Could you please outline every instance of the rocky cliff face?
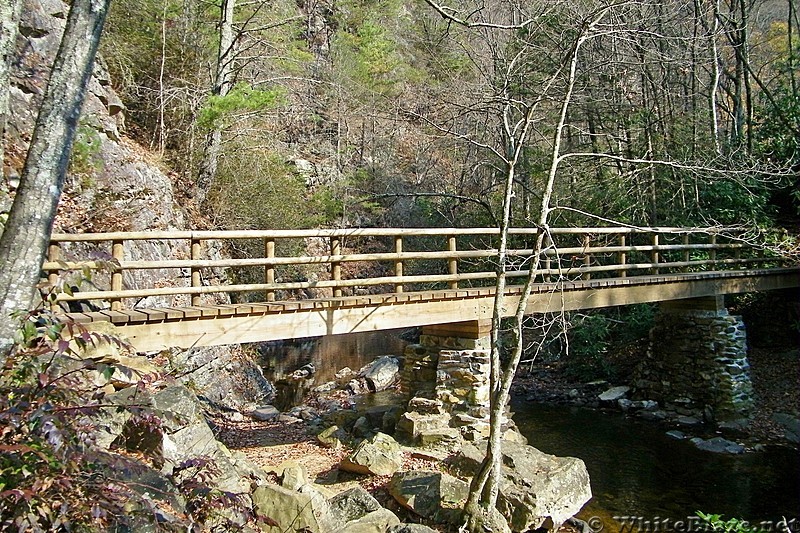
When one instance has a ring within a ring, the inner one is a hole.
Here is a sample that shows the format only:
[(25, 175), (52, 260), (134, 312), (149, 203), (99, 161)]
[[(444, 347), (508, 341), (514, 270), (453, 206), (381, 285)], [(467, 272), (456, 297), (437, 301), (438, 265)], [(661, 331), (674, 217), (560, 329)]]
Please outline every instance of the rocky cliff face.
[[(111, 81), (100, 57), (96, 64), (81, 117), (79, 130), (73, 153), (71, 166), (55, 229), (66, 232), (184, 228), (186, 223), (184, 211), (176, 199), (170, 177), (150, 161), (146, 151), (124, 137), (124, 105), (111, 87)], [(50, 68), (58, 48), (65, 23), (68, 6), (60, 0), (24, 0), (11, 76), (10, 115), (5, 139), (7, 154), (4, 167), (6, 193), (13, 192), (24, 163), (24, 158), (47, 82)]]
[[(125, 107), (113, 89), (102, 59), (98, 58), (83, 108), (66, 184), (53, 231), (70, 233), (85, 232), (166, 230), (190, 229), (186, 207), (187, 199), (179, 199), (176, 190), (189, 190), (172, 182), (175, 178), (157, 164), (157, 158), (124, 135)], [(8, 212), (19, 178), (53, 60), (58, 49), (69, 6), (60, 0), (24, 0), (12, 70), (10, 114), (5, 139), (4, 179), (0, 185), (0, 213)], [(168, 354), (172, 365), (199, 394), (224, 407), (246, 410), (270, 399), (274, 391), (252, 359), (240, 350), (232, 350), (223, 347)], [(160, 243), (139, 241), (126, 244), (126, 260), (178, 259), (189, 256), (188, 242)], [(135, 280), (129, 272), (123, 283), (129, 285), (138, 282), (163, 285), (186, 285), (188, 278), (179, 271), (168, 273), (138, 271)], [(135, 305), (146, 306), (187, 305), (187, 300), (152, 297), (140, 301)], [(108, 282), (99, 274), (91, 282), (101, 287)], [(225, 274), (214, 272), (217, 284)], [(71, 259), (68, 248), (63, 259)]]

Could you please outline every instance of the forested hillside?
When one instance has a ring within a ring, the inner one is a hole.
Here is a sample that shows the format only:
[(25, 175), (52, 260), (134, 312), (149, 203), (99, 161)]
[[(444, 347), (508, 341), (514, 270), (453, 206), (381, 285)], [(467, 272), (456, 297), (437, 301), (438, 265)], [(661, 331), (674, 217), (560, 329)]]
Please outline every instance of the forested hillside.
[(101, 45), (101, 55), (126, 106), (127, 133), (162, 156), (162, 163), (176, 172), (217, 228), (246, 228), (377, 225), (487, 225), (497, 223), (507, 168), (514, 167), (515, 199), (512, 224), (533, 224), (545, 181), (552, 172), (556, 180), (550, 224), (596, 224), (608, 219), (640, 225), (789, 223), (797, 217), (800, 122), (798, 13), (788, 0), (726, 0), (682, 2), (524, 2), (488, 1), (445, 4), (408, 0), (302, 0), (197, 2), (190, 0), (114, 1)]

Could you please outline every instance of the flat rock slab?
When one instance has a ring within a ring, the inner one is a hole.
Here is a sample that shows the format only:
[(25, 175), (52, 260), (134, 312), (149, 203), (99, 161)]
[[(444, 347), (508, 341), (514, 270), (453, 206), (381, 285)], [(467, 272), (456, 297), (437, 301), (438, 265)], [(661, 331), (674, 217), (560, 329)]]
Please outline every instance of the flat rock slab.
[(618, 387), (613, 387), (598, 395), (598, 399), (601, 401), (610, 402), (615, 402), (625, 397), (630, 390), (630, 387), (626, 386), (616, 386)]
[(716, 437), (707, 440), (697, 437), (690, 440), (698, 448), (702, 450), (717, 453), (740, 454), (744, 452), (745, 450), (744, 446), (720, 437)]
[(469, 490), (469, 485), (464, 481), (444, 473), (436, 471), (410, 471), (396, 473), (392, 478), (389, 484), (389, 491), (396, 501), (406, 508), (421, 516), (429, 518), (443, 518), (443, 511), (461, 509), (462, 501), (466, 500)]
[(383, 433), (377, 433), (374, 437), (362, 441), (355, 449), (352, 454), (341, 461), (339, 469), (359, 474), (390, 475), (395, 473), (402, 465), (402, 455), (400, 445), (390, 436)]
[(282, 414), (278, 409), (271, 405), (266, 405), (256, 409), (251, 412), (251, 417), (256, 420), (263, 421), (268, 421), (277, 417)]

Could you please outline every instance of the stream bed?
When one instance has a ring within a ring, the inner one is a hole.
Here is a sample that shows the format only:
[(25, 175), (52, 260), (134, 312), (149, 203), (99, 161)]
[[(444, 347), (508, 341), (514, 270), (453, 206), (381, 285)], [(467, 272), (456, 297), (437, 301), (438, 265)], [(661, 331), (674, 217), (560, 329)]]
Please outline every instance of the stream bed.
[[(665, 434), (666, 429), (660, 425), (627, 417), (621, 413), (564, 406), (541, 405), (516, 399), (511, 402), (515, 421), (532, 446), (554, 455), (579, 457), (587, 464), (594, 496), (579, 515), (597, 531), (629, 531), (632, 524), (651, 531), (693, 531), (700, 530), (689, 517), (698, 512), (722, 514), (725, 519), (735, 517), (754, 522), (766, 521), (775, 528), (784, 517), (795, 532), (800, 511), (800, 452), (789, 447), (769, 446), (763, 451), (735, 455), (719, 454), (699, 450), (688, 441), (678, 441)], [(614, 517), (636, 517), (632, 521)]]
[[(767, 521), (775, 531), (782, 518), (789, 521), (792, 531), (798, 531), (797, 522), (800, 515), (800, 453), (791, 447), (769, 446), (764, 450), (737, 455), (717, 454), (700, 450), (686, 440), (680, 441), (666, 435), (667, 427), (627, 416), (620, 412), (533, 403), (519, 397), (511, 400), (515, 421), (532, 446), (554, 455), (579, 457), (585, 462), (590, 475), (593, 497), (578, 516), (589, 523), (596, 532), (646, 531), (656, 532), (706, 530), (689, 519), (698, 511), (721, 514), (725, 519), (735, 517), (754, 522)], [(306, 386), (318, 385), (334, 378), (334, 374), (345, 365), (356, 370), (379, 355), (401, 354), (407, 342), (400, 331), (380, 332), (261, 344), (265, 373), (271, 380), (280, 380), (303, 365), (312, 364), (316, 370)], [(381, 394), (363, 398), (367, 403), (399, 401), (394, 395)], [(635, 517), (632, 521), (614, 517)]]

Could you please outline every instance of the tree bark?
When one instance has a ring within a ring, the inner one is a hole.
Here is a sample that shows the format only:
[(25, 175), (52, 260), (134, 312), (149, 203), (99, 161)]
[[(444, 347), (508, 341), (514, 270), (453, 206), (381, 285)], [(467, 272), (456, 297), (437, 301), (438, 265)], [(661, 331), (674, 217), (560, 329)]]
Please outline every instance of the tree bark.
[[(236, 0), (223, 0), (221, 7), (220, 22), (220, 41), (216, 77), (212, 94), (223, 97), (229, 93), (232, 83), (235, 35), (233, 25)], [(201, 162), (197, 183), (196, 199), (199, 205), (204, 202), (217, 173), (218, 163), (222, 145), (222, 131), (220, 125), (214, 125), (212, 130), (207, 134), (204, 156)]]
[(14, 312), (31, 308), (36, 301), (36, 289), (52, 228), (52, 224), (63, 188), (72, 145), (110, 0), (73, 0), (64, 32), (37, 120), (18, 189), (5, 230), (0, 238), (0, 362), (4, 361), (12, 342), (17, 323), (8, 317)]
[(3, 141), (5, 130), (6, 118), (9, 109), (10, 87), (10, 67), (17, 33), (22, 0), (0, 0), (0, 169), (4, 159), (4, 145)]

